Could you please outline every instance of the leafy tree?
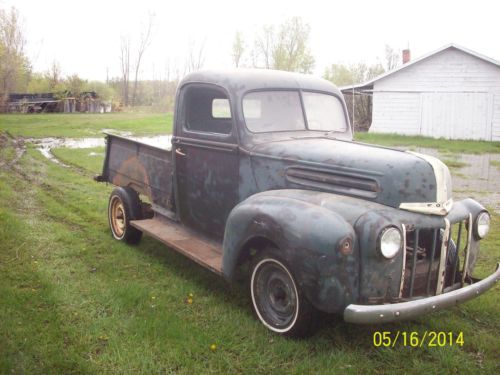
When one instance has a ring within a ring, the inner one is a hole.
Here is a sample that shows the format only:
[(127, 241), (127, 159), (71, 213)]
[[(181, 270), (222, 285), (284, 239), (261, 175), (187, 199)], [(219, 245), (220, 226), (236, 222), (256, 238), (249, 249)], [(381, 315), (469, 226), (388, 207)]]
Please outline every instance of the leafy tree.
[(82, 92), (87, 91), (86, 87), (87, 83), (86, 80), (81, 79), (77, 74), (74, 74), (66, 78), (65, 82), (67, 91), (68, 91), (72, 94), (70, 95), (76, 96)]
[(245, 50), (245, 45), (242, 32), (241, 31), (237, 31), (233, 42), (232, 51), (232, 56), (235, 67), (239, 67), (241, 62), (242, 57)]
[(62, 71), (59, 63), (55, 60), (54, 60), (51, 65), (49, 69), (45, 74), (45, 76), (49, 84), (49, 87), (50, 91), (60, 91), (56, 88), (61, 84), (63, 79), (62, 75)]
[(109, 85), (104, 82), (98, 81), (92, 81), (88, 82), (83, 80), (82, 91), (94, 91), (102, 101), (111, 102), (118, 97), (116, 90)]
[[(346, 86), (365, 82), (383, 73), (384, 69), (381, 64), (376, 64), (369, 66), (363, 63), (349, 65), (339, 64), (333, 64), (325, 70), (324, 78), (339, 86)], [(357, 130), (368, 129), (371, 122), (372, 112), (372, 99), (370, 95), (358, 94), (354, 95), (347, 93), (344, 95), (351, 120)], [(354, 112), (353, 109), (353, 99), (354, 101)]]
[(270, 25), (266, 25), (258, 35), (255, 40), (254, 50), (252, 54), (254, 58), (254, 67), (263, 67), (267, 69), (273, 69), (306, 73), (311, 73), (314, 66), (315, 61), (308, 46), (310, 30), (310, 26), (302, 21), (300, 17), (293, 17), (277, 27)]
[(353, 73), (352, 66), (341, 64), (333, 64), (325, 69), (324, 78), (332, 82), (338, 86), (344, 86), (360, 82), (360, 81)]
[(29, 83), (28, 83), (26, 91), (33, 94), (38, 93), (46, 93), (51, 91), (49, 86), (49, 82), (43, 73), (33, 73), (31, 76)]
[(368, 65), (364, 63), (359, 63), (350, 65), (340, 64), (333, 64), (329, 67), (327, 67), (323, 77), (328, 80), (339, 86), (343, 86), (362, 83), (371, 79), (381, 74), (385, 71), (381, 64)]
[(306, 24), (298, 17), (294, 17), (284, 22), (280, 27), (274, 46), (272, 53), (274, 68), (280, 70), (293, 71), (305, 73), (311, 73), (314, 63), (314, 59), (307, 45), (310, 32), (310, 26)]
[(5, 95), (14, 91), (21, 91), (25, 89), (29, 80), (31, 71), (30, 63), (24, 52), (24, 47), (25, 43), (24, 32), (20, 19), (18, 9), (12, 8), (8, 11), (0, 9), (0, 91)]

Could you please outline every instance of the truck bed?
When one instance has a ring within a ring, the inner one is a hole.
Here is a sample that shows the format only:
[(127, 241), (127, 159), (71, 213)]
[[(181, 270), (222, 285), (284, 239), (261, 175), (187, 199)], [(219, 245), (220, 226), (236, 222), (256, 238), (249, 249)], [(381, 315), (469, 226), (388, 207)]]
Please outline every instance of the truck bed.
[(102, 175), (95, 178), (96, 180), (109, 182), (117, 186), (130, 187), (149, 198), (154, 214), (153, 218), (137, 220), (132, 220), (130, 224), (144, 233), (149, 235), (215, 273), (222, 275), (222, 244), (188, 228), (174, 219), (177, 218), (171, 209), (172, 181), (172, 169), (171, 151), (112, 134), (106, 133), (106, 153)]
[(145, 233), (151, 236), (208, 269), (217, 274), (222, 276), (222, 248), (221, 244), (205, 237), (187, 228), (183, 225), (170, 219), (158, 215), (151, 219), (130, 221), (131, 225)]
[(112, 134), (106, 133), (106, 153), (102, 175), (96, 177), (96, 181), (104, 181), (109, 182), (117, 186), (130, 187), (136, 191), (148, 197), (152, 205), (153, 210), (165, 212), (171, 208), (172, 182), (172, 170), (171, 151)]

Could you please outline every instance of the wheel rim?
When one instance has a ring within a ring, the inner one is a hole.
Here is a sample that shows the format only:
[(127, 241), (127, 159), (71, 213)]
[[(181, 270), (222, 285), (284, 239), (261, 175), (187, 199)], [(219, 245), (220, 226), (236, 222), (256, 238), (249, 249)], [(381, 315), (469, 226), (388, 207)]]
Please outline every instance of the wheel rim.
[(251, 289), (254, 306), (260, 320), (270, 329), (277, 332), (285, 332), (292, 328), (297, 318), (299, 305), (297, 289), (291, 275), (284, 265), (273, 259), (264, 259), (255, 267), (252, 276)]
[(123, 203), (119, 197), (113, 197), (110, 207), (110, 221), (113, 233), (116, 237), (120, 238), (124, 235), (126, 223), (126, 218), (125, 211)]

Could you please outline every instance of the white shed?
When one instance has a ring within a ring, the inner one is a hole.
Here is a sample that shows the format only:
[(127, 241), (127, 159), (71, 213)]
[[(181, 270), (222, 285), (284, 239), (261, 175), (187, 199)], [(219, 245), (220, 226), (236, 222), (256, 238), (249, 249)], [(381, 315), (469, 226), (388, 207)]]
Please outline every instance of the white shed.
[(486, 140), (500, 141), (500, 62), (454, 44), (450, 44), (364, 83), (342, 88), (343, 93), (373, 94), (372, 121), (369, 132), (394, 133), (406, 135), (419, 135), (437, 138)]

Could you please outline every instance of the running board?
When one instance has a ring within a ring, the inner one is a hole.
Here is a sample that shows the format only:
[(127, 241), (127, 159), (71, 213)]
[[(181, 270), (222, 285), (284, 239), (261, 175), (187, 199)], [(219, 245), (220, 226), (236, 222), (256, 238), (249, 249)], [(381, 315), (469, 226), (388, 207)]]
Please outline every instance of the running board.
[(221, 244), (206, 238), (187, 228), (181, 224), (160, 216), (150, 219), (129, 221), (131, 225), (144, 233), (149, 235), (182, 254), (204, 267), (219, 275), (222, 275), (222, 248)]

